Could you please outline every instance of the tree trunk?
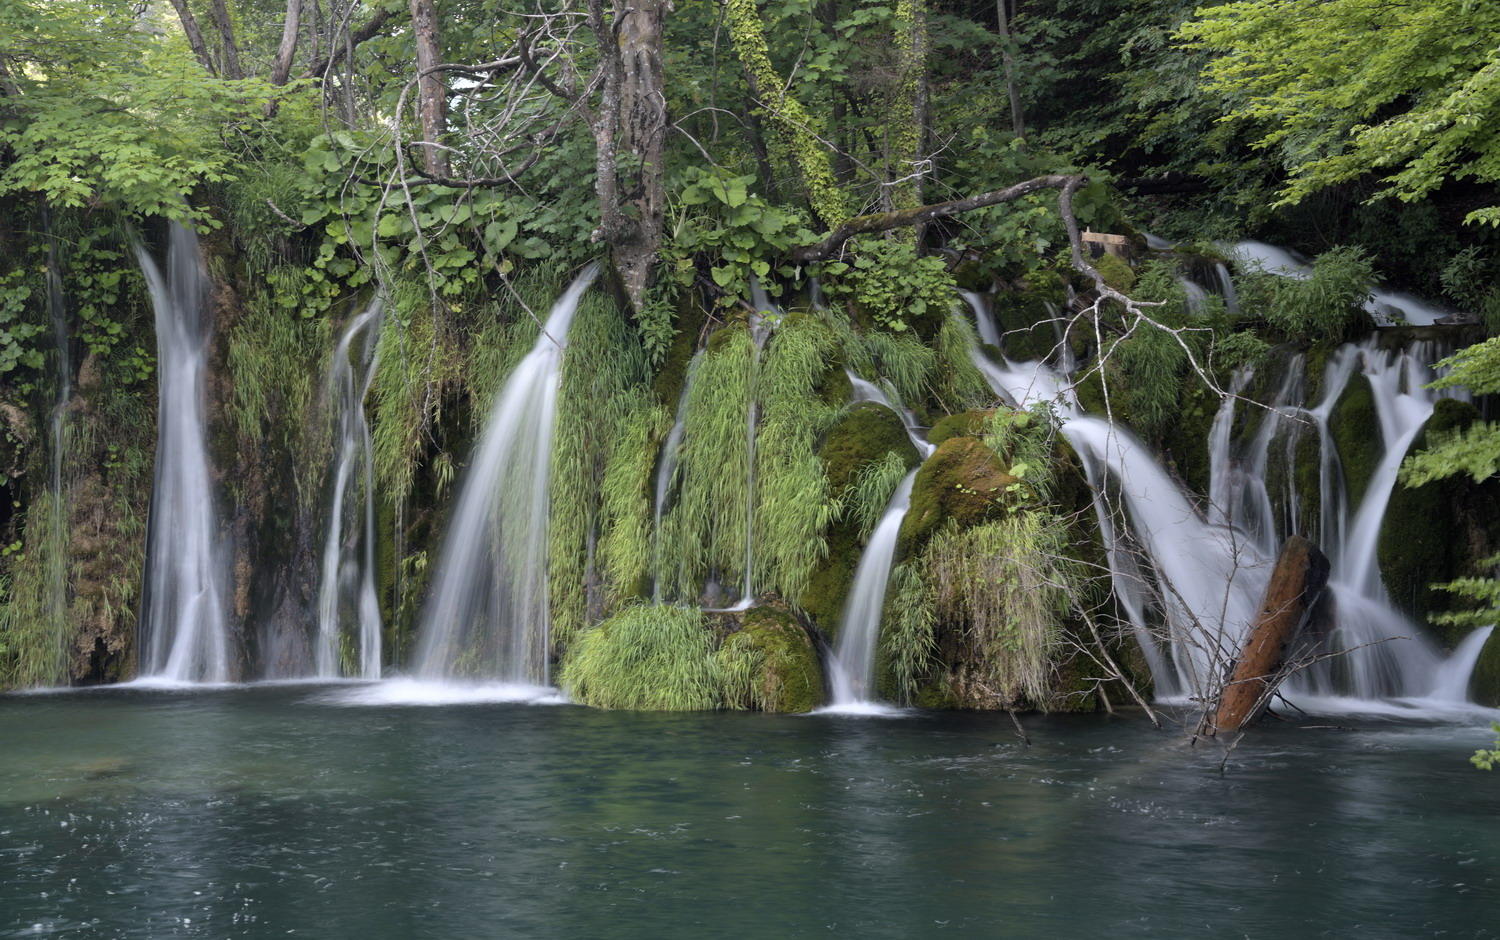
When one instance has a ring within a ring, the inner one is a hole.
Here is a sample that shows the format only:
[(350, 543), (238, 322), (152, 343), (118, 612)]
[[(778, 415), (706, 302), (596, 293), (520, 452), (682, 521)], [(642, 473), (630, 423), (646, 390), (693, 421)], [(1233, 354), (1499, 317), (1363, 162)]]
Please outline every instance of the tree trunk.
[(423, 139), (424, 168), (433, 176), (450, 176), (447, 152), (442, 147), (447, 121), (446, 86), (441, 73), (434, 71), (442, 62), (434, 0), (409, 0), (419, 77), (417, 81), (419, 118)]
[(271, 83), (276, 86), (284, 85), (288, 81), (295, 56), (299, 33), (302, 0), (287, 0), (286, 12), (281, 40), (273, 62), (270, 79)]
[(1212, 725), (1216, 733), (1236, 732), (1260, 715), (1280, 681), (1290, 648), (1302, 623), (1313, 608), (1326, 585), (1329, 573), (1329, 561), (1313, 543), (1301, 536), (1292, 536), (1286, 540), (1279, 555), (1255, 623), (1220, 697)]
[[(890, 117), (891, 129), (888, 133), (887, 173), (891, 189), (888, 205), (893, 209), (907, 209), (922, 205), (922, 174), (920, 170), (927, 114), (926, 71), (928, 43), (925, 0), (901, 0), (897, 5), (895, 45), (900, 52), (900, 75)], [(921, 225), (914, 229), (919, 242), (921, 237)]]
[(196, 19), (185, 0), (170, 0), (178, 16), (188, 43), (195, 56), (211, 75), (218, 74)]
[(221, 38), (221, 65), (220, 72), (224, 78), (233, 79), (245, 78), (234, 34), (232, 22), (224, 0), (213, 0), (210, 8)]
[(996, 0), (998, 31), (1002, 42), (1001, 49), (1002, 61), (1010, 107), (1013, 132), (1017, 138), (1025, 138), (1025, 129), (1023, 115), (1015, 75), (1015, 63), (1011, 48), (1012, 37), (1009, 26), (1010, 18), (1007, 12), (1007, 0)]
[(653, 264), (661, 242), (665, 201), (663, 152), (667, 123), (667, 110), (663, 84), (662, 43), (663, 21), (671, 0), (631, 0), (630, 5), (618, 4), (616, 16), (620, 77), (618, 93), (619, 114), (617, 152), (631, 155), (638, 164), (634, 179), (626, 180), (617, 195), (626, 209), (621, 230), (614, 234), (611, 243), (615, 266), (634, 311), (641, 311)]

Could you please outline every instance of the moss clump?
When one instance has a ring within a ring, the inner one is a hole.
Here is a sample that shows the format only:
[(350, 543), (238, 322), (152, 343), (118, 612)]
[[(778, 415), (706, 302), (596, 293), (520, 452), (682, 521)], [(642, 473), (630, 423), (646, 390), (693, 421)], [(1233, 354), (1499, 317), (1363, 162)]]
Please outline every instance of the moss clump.
[(927, 438), (930, 443), (936, 446), (955, 436), (981, 437), (986, 431), (990, 417), (994, 413), (993, 409), (985, 410), (974, 409), (942, 418), (931, 427)]
[[(908, 469), (920, 461), (899, 418), (889, 409), (874, 403), (861, 403), (845, 411), (826, 433), (817, 451), (829, 483), (827, 493), (841, 503), (866, 469), (895, 453)], [(852, 514), (846, 514), (827, 528), (828, 554), (816, 565), (797, 603), (817, 627), (831, 636), (836, 630), (844, 602), (860, 553), (860, 523)]]
[(1169, 420), (1163, 421), (1159, 427), (1163, 450), (1168, 456), (1177, 476), (1198, 493), (1208, 493), (1210, 472), (1208, 448), (1205, 443), (1221, 403), (1217, 395), (1194, 377), (1186, 380), (1176, 391), (1178, 403)]
[(910, 467), (916, 464), (918, 456), (899, 417), (887, 407), (871, 402), (864, 402), (851, 407), (830, 427), (818, 449), (831, 492), (841, 495), (866, 465), (892, 452), (902, 454)]
[(1116, 290), (1127, 294), (1136, 284), (1136, 274), (1127, 262), (1115, 255), (1107, 253), (1094, 261), (1094, 266), (1103, 278), (1106, 284)]
[(1020, 481), (1009, 473), (999, 457), (978, 438), (959, 436), (944, 441), (922, 466), (914, 482), (910, 507), (903, 523), (899, 539), (898, 556), (903, 557), (921, 549), (940, 527), (950, 521), (961, 527), (967, 527), (998, 515), (1003, 508), (1003, 499), (1008, 487)]
[(1366, 377), (1359, 375), (1351, 378), (1347, 388), (1332, 412), (1329, 428), (1342, 466), (1349, 505), (1358, 507), (1380, 458), (1383, 445), (1372, 389)]
[(768, 712), (807, 712), (823, 703), (822, 674), (816, 650), (806, 631), (787, 613), (770, 607), (757, 607), (745, 612), (740, 629), (727, 637), (717, 655), (725, 686), (725, 699), (730, 707), (751, 708)]
[(579, 634), (563, 663), (560, 680), (565, 691), (578, 703), (605, 709), (661, 710), (703, 710), (717, 708), (722, 702), (720, 670), (713, 650), (714, 638), (699, 610), (666, 605), (635, 605)]
[(1475, 702), (1481, 705), (1492, 707), (1500, 707), (1500, 631), (1495, 631), (1486, 642), (1476, 665), (1470, 684), (1470, 695)]

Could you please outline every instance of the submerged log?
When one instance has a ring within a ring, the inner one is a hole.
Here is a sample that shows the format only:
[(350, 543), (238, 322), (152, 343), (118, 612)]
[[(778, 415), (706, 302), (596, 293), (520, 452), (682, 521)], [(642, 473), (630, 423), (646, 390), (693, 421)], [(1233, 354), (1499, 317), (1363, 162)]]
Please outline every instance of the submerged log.
[(1315, 544), (1301, 536), (1290, 536), (1282, 547), (1255, 622), (1222, 692), (1212, 724), (1215, 732), (1234, 732), (1253, 721), (1263, 710), (1272, 690), (1281, 680), (1288, 653), (1300, 627), (1314, 608), (1326, 585), (1329, 573), (1329, 562)]

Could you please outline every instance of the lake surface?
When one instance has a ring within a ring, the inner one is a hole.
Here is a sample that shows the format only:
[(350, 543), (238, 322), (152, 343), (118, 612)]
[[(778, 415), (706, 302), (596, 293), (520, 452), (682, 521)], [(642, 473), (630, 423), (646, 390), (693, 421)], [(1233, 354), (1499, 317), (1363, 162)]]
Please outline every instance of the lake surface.
[(1491, 739), (1482, 720), (1450, 725), (1344, 718), (1341, 729), (1269, 724), (1244, 741), (1220, 775), (1218, 748), (1186, 748), (1181, 733), (1155, 730), (1140, 717), (1039, 716), (1023, 719), (1033, 744), (1023, 745), (1005, 715), (915, 714), (894, 718), (600, 712), (567, 705), (477, 703), (436, 706), (369, 704), (359, 688), (294, 685), (187, 691), (115, 689), (0, 697), (0, 936), (137, 937), (311, 936), (356, 938), (823, 936), (1348, 936), (1496, 936), (1500, 931), (1500, 775), (1474, 770), (1466, 756)]

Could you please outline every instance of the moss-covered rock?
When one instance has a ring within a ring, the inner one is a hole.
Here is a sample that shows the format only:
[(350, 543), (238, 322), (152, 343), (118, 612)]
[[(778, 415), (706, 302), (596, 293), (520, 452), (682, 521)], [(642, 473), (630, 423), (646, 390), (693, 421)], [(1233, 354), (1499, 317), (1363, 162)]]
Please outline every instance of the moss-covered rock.
[(984, 434), (989, 420), (994, 413), (993, 408), (983, 410), (971, 410), (943, 417), (931, 426), (927, 438), (928, 442), (935, 446), (941, 445), (944, 441), (956, 436), (980, 437)]
[(1351, 506), (1357, 506), (1362, 499), (1381, 456), (1383, 448), (1380, 426), (1372, 389), (1367, 378), (1360, 374), (1351, 378), (1346, 389), (1331, 414), (1329, 428), (1337, 450), (1343, 471), (1347, 496)]
[[(829, 493), (841, 497), (863, 468), (891, 453), (899, 454), (908, 467), (916, 466), (920, 459), (899, 417), (888, 408), (875, 403), (866, 402), (855, 405), (844, 412), (825, 435), (818, 450), (829, 484)], [(835, 635), (845, 599), (862, 549), (857, 521), (844, 517), (827, 529), (828, 554), (814, 569), (798, 605), (809, 617), (815, 626), (829, 636)]]
[(823, 438), (818, 451), (828, 478), (831, 492), (842, 493), (855, 477), (869, 462), (883, 458), (888, 452), (900, 453), (910, 466), (914, 466), (919, 459), (900, 417), (887, 407), (873, 402), (863, 402), (853, 406), (840, 416)]
[(1001, 337), (1001, 342), (1005, 355), (1014, 360), (1035, 360), (1047, 358), (1057, 345), (1058, 335), (1054, 324), (1050, 322), (1064, 299), (1061, 292), (1048, 289), (1035, 289), (1022, 292), (1003, 292), (995, 294), (992, 299), (992, 314)]
[(1494, 631), (1486, 642), (1475, 668), (1470, 685), (1470, 696), (1476, 703), (1490, 707), (1500, 707), (1500, 631)]
[[(775, 608), (761, 606), (745, 612), (738, 630), (727, 636), (720, 651), (720, 662), (726, 664), (726, 698), (733, 702), (743, 693), (742, 704), (767, 712), (807, 712), (823, 703), (823, 677), (815, 645), (805, 629), (789, 614)], [(737, 661), (744, 665), (742, 671), (729, 664)]]
[(1001, 459), (980, 440), (973, 437), (959, 436), (946, 439), (921, 467), (914, 481), (910, 507), (903, 522), (898, 543), (898, 557), (905, 557), (920, 549), (942, 525), (951, 520), (961, 527), (966, 527), (997, 515), (1003, 510), (1003, 500), (1009, 486), (1020, 481), (1008, 473)]
[(1127, 262), (1115, 255), (1107, 253), (1094, 260), (1093, 264), (1103, 278), (1106, 284), (1116, 290), (1127, 294), (1135, 286), (1136, 274)]

